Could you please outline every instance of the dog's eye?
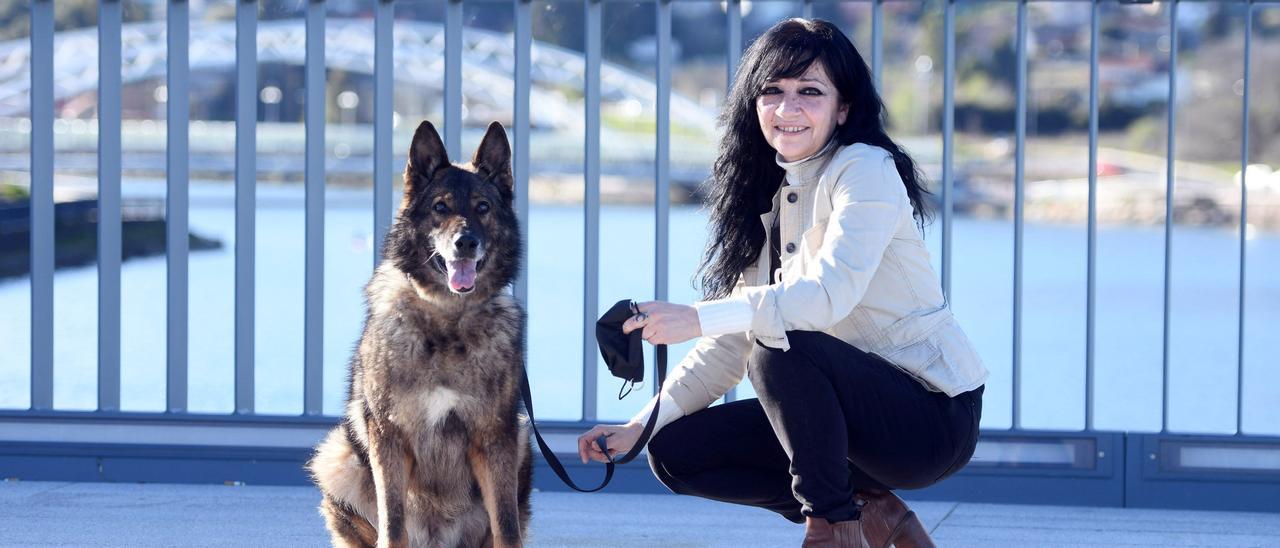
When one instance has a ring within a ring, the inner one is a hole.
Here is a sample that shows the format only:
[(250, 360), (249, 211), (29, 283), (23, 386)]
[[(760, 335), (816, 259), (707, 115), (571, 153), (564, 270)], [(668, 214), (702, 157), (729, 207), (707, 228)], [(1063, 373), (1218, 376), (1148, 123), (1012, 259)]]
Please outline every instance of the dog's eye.
[(444, 201), (439, 201), (434, 204), (433, 208), (435, 212), (440, 213), (446, 213), (450, 210), (447, 205)]
[(484, 201), (478, 203), (475, 207), (475, 212), (478, 214), (485, 214), (490, 210), (490, 206), (488, 202), (482, 202)]

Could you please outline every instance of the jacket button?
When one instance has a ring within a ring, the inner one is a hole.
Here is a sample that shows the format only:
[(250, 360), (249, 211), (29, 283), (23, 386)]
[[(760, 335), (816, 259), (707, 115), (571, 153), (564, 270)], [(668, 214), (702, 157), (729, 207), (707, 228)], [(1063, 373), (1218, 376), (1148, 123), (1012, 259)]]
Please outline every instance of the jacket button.
[(796, 247), (794, 243), (787, 243), (785, 249), (787, 253), (794, 253)]
[(789, 193), (786, 198), (789, 203), (793, 203), (797, 202), (798, 198), (797, 194), (795, 193)]

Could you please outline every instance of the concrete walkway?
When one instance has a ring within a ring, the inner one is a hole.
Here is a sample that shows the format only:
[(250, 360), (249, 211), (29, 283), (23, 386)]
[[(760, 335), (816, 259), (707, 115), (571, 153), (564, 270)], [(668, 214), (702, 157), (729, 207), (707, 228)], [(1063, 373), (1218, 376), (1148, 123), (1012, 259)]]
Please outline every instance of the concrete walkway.
[[(328, 538), (317, 511), (318, 493), (309, 487), (232, 486), (31, 482), (0, 482), (0, 546), (69, 546), (174, 547), (178, 546), (277, 547), (327, 546)], [(1280, 547), (1280, 514), (1006, 505), (917, 501), (912, 504), (940, 546), (1259, 546)], [(797, 547), (803, 530), (766, 511), (668, 495), (584, 494), (541, 492), (534, 494), (534, 516), (528, 545), (538, 547)]]

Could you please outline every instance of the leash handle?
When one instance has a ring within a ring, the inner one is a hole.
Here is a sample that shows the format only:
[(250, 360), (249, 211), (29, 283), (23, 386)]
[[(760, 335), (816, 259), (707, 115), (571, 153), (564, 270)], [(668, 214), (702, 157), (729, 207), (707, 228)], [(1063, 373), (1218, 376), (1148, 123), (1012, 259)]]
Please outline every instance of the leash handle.
[[(652, 411), (638, 440), (628, 453), (619, 459), (611, 459), (606, 464), (605, 476), (599, 486), (589, 489), (581, 488), (574, 482), (561, 462), (540, 434), (536, 425), (528, 376), (527, 367), (522, 375), (521, 389), (526, 411), (540, 450), (547, 464), (566, 485), (579, 492), (589, 493), (599, 491), (608, 485), (614, 475), (616, 464), (625, 464), (633, 460), (648, 442), (656, 425), (661, 399), (656, 400)], [(667, 353), (666, 345), (657, 345), (655, 349), (658, 380), (655, 391), (660, 391), (665, 381)], [(602, 435), (597, 441), (607, 457), (608, 451)]]
[[(660, 408), (661, 400), (659, 396), (640, 436), (629, 452), (620, 459), (614, 460), (619, 464), (625, 464), (634, 459), (647, 444), (655, 427)], [(660, 394), (661, 388), (665, 382), (665, 373), (667, 357), (667, 345), (655, 345), (655, 358), (658, 380), (655, 386), (655, 395)]]

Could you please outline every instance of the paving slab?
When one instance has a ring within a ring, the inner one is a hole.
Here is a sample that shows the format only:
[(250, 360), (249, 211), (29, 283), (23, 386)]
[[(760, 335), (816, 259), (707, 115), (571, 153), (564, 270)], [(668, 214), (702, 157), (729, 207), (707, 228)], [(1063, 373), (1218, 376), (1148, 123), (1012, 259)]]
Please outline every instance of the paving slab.
[[(317, 509), (320, 494), (312, 487), (292, 487), (40, 482), (0, 482), (0, 546), (149, 547), (291, 547), (328, 546), (328, 537)], [(1280, 514), (912, 501), (906, 497), (941, 547), (1068, 546), (1239, 546), (1280, 547)], [(804, 529), (764, 510), (672, 495), (586, 494), (559, 492), (534, 492), (529, 547), (701, 547), (730, 548), (798, 546)]]
[(939, 525), (932, 530), (932, 535), (940, 546), (1258, 546), (1280, 546), (1280, 514), (1262, 513), (1058, 506), (1011, 505), (962, 503)]

